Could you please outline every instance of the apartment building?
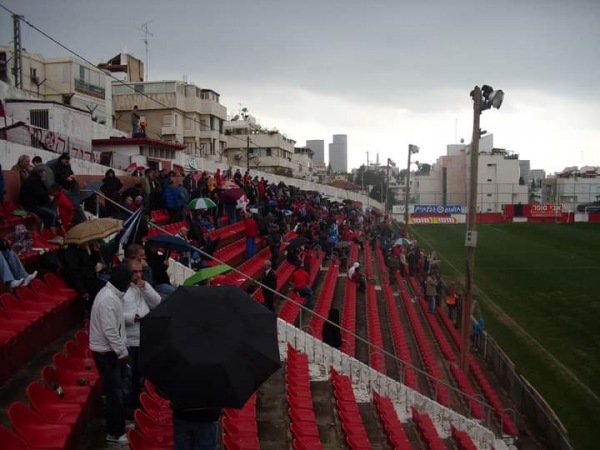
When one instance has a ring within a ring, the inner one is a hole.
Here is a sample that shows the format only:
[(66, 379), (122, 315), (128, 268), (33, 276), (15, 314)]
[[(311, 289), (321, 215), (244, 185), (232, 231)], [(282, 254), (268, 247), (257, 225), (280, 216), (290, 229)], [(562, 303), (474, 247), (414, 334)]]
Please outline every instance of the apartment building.
[(199, 156), (220, 162), (224, 160), (227, 141), (224, 126), (227, 116), (227, 108), (220, 104), (220, 94), (210, 89), (206, 89), (181, 81), (151, 81), (153, 82), (117, 83), (113, 84), (113, 100), (117, 128), (131, 133), (131, 112), (137, 104), (139, 113), (146, 125), (145, 131), (148, 137), (185, 145), (185, 153), (192, 156)]
[[(37, 98), (67, 105), (89, 112), (94, 121), (111, 126), (113, 121), (112, 89), (111, 78), (106, 72), (77, 58), (67, 57), (45, 58), (43, 55), (22, 51), (22, 91)], [(0, 46), (0, 80), (14, 86), (15, 82), (13, 67), (14, 61), (14, 49), (9, 46)]]

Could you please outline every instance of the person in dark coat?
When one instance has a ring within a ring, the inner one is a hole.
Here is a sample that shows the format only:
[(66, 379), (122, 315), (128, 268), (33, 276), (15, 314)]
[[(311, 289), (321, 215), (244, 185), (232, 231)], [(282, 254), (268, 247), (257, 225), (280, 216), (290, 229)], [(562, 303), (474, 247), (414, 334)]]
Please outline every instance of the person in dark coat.
[[(106, 171), (104, 179), (102, 181), (103, 183), (100, 189), (107, 198), (113, 201), (117, 204), (121, 202), (121, 196), (120, 191), (123, 187), (123, 184), (120, 180), (115, 174), (114, 169), (110, 169)], [(109, 216), (113, 216), (119, 212), (119, 208), (111, 202), (106, 202), (106, 206), (107, 212)]]
[[(277, 277), (270, 260), (266, 260), (262, 263), (265, 270), (261, 282), (266, 286), (276, 291), (277, 289)], [(263, 289), (263, 297), (265, 306), (272, 311), (275, 312), (274, 305), (274, 301), (275, 293), (267, 289)]]
[(56, 163), (52, 167), (54, 174), (55, 178), (55, 182), (61, 185), (65, 190), (75, 192), (73, 191), (77, 191), (78, 187), (73, 171), (70, 164), (70, 155), (66, 152), (61, 154)]
[(86, 302), (86, 308), (89, 310), (94, 299), (104, 284), (97, 276), (96, 267), (89, 242), (78, 245), (68, 245), (64, 252), (64, 262), (63, 275), (68, 285), (77, 291)]
[(278, 266), (280, 255), (280, 248), (282, 241), (282, 237), (279, 231), (279, 227), (274, 223), (271, 227), (271, 231), (267, 238), (271, 255), (271, 262), (273, 269), (276, 269)]
[(46, 175), (42, 167), (34, 167), (29, 177), (25, 179), (21, 187), (19, 199), (19, 203), (28, 211), (38, 215), (41, 219), (45, 227), (48, 228), (56, 226), (58, 217), (56, 208), (52, 203), (48, 190), (45, 183), (45, 179)]
[(339, 310), (335, 308), (329, 309), (328, 318), (329, 322), (325, 322), (323, 326), (322, 334), (323, 338), (323, 342), (335, 348), (340, 349), (342, 345), (341, 329), (339, 327), (340, 321), (340, 317)]

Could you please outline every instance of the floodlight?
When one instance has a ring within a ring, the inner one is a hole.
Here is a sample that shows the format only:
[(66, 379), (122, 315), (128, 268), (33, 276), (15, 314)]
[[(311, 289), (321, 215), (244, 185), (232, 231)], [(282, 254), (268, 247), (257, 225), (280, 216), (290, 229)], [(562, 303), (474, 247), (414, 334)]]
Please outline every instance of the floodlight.
[(502, 106), (504, 94), (502, 90), (498, 90), (492, 92), (489, 97), (489, 101), (492, 107), (496, 108), (494, 109), (498, 109)]

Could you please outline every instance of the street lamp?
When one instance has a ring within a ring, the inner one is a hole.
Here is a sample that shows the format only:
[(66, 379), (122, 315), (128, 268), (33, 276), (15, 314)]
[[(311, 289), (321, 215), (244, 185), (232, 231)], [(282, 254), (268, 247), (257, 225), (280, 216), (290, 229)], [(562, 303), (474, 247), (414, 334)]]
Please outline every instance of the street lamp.
[(407, 173), (406, 178), (405, 201), (405, 206), (404, 217), (405, 229), (409, 228), (408, 227), (409, 215), (409, 207), (410, 179), (410, 175), (411, 155), (418, 153), (420, 148), (415, 145), (409, 144), (408, 149), (408, 154)]
[(476, 220), (477, 216), (477, 189), (478, 171), (479, 141), (481, 136), (480, 123), (481, 112), (491, 108), (500, 109), (505, 94), (500, 90), (496, 91), (488, 85), (483, 85), (482, 87), (476, 86), (470, 94), (473, 100), (474, 114), (470, 161), (470, 181), (467, 223), (467, 230), (464, 244), (467, 248), (467, 263), (465, 283), (465, 298), (463, 303), (461, 325), (461, 333), (462, 343), (460, 359), (461, 368), (466, 371), (468, 367), (468, 356), (470, 352), (471, 313), (473, 301), (473, 278), (475, 253), (477, 242)]

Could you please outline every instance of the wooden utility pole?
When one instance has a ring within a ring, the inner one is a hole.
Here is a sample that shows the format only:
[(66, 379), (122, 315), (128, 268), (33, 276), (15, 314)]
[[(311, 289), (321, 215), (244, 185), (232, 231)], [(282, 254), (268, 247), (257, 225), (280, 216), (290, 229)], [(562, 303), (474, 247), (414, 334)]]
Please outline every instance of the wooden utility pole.
[(386, 175), (386, 185), (385, 206), (385, 214), (387, 215), (389, 212), (389, 193), (390, 189), (389, 184), (390, 161), (390, 158), (387, 158)]
[(460, 358), (460, 364), (463, 371), (468, 370), (468, 358), (470, 351), (471, 337), (473, 292), (474, 261), (477, 242), (477, 210), (478, 166), (480, 130), (481, 103), (482, 99), (480, 86), (476, 86), (472, 92), (474, 113), (473, 122), (473, 130), (471, 147), (470, 162), (469, 197), (467, 221), (467, 229), (465, 243), (467, 250), (465, 289), (466, 290), (462, 308), (461, 327), (461, 336), (462, 344)]

